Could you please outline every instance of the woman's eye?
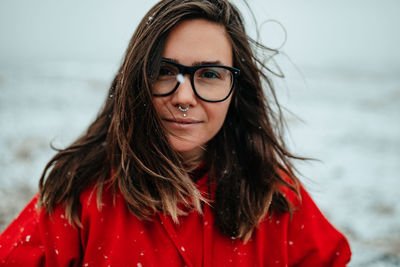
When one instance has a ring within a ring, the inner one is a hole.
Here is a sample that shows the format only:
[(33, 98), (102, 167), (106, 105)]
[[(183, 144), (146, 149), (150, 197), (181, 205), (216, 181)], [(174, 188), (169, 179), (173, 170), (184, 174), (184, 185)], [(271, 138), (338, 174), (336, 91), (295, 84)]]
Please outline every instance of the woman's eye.
[(171, 69), (165, 67), (161, 67), (163, 68), (160, 68), (159, 75), (158, 74), (159, 78), (161, 76), (171, 76), (175, 74), (171, 71)]
[(205, 70), (204, 69), (201, 73), (200, 77), (208, 79), (219, 79), (221, 76), (219, 72), (215, 70), (209, 69)]

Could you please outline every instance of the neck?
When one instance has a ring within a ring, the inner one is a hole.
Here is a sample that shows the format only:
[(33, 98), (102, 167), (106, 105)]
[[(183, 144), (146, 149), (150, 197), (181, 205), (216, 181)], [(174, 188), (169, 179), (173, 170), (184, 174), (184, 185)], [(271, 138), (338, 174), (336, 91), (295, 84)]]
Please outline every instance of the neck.
[(203, 163), (204, 157), (204, 148), (200, 147), (198, 147), (194, 149), (193, 150), (184, 152), (180, 152), (180, 155), (182, 156), (183, 162), (184, 167), (185, 165), (186, 170), (190, 172), (191, 171), (197, 168), (202, 161)]

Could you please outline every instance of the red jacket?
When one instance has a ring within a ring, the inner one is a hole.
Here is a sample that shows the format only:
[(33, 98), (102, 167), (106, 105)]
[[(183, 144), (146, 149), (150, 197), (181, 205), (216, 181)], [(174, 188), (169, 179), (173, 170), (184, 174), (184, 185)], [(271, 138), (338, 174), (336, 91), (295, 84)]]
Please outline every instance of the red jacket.
[[(50, 217), (42, 211), (38, 212), (36, 208), (37, 196), (32, 200), (22, 212), (3, 233), (0, 237), (0, 266), (133, 266), (137, 267), (156, 266), (345, 266), (350, 259), (351, 252), (347, 241), (323, 216), (305, 190), (301, 188), (302, 202), (299, 202), (293, 193), (287, 193), (288, 198), (298, 207), (291, 219), (289, 214), (274, 214), (265, 218), (254, 232), (249, 242), (245, 244), (239, 240), (223, 236), (214, 224), (214, 218), (211, 208), (205, 204), (203, 216), (194, 211), (186, 216), (181, 216), (179, 225), (174, 224), (168, 216), (158, 213), (152, 222), (140, 220), (128, 210), (122, 195), (118, 194), (114, 204), (111, 192), (105, 190), (103, 194), (103, 207), (98, 211), (95, 194), (88, 190), (81, 195), (82, 208), (80, 213), (83, 228), (72, 227), (65, 218), (63, 209), (60, 205)], [(198, 181), (199, 188), (203, 191), (207, 189), (206, 176)]]

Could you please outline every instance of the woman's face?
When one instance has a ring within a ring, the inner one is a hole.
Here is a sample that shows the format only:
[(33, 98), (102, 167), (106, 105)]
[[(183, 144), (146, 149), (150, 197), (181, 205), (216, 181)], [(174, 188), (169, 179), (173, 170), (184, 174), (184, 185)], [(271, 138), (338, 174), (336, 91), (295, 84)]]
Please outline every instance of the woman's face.
[[(192, 88), (188, 74), (178, 77), (180, 84), (177, 90), (171, 95), (159, 97), (153, 97), (153, 103), (156, 110), (159, 115), (166, 130), (168, 139), (173, 149), (181, 153), (185, 159), (186, 158), (201, 156), (206, 143), (214, 137), (223, 125), (228, 109), (231, 100), (231, 96), (223, 102), (212, 103), (203, 101), (196, 96)], [(186, 66), (193, 66), (210, 63), (228, 66), (232, 66), (233, 62), (232, 57), (232, 48), (225, 29), (223, 26), (203, 19), (194, 19), (181, 22), (170, 33), (167, 38), (163, 52), (163, 58), (167, 59)], [(186, 107), (190, 108), (187, 111), (183, 111)]]

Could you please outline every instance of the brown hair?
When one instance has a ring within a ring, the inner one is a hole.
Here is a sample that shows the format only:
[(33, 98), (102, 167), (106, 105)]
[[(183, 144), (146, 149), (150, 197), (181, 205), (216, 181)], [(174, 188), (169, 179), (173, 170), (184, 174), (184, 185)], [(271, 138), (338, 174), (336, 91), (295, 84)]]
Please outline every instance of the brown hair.
[[(174, 26), (187, 19), (202, 18), (224, 26), (232, 43), (234, 67), (241, 69), (224, 125), (216, 136), (207, 144), (206, 153), (209, 181), (216, 185), (215, 198), (212, 204), (218, 226), (222, 233), (247, 240), (256, 226), (268, 212), (290, 212), (290, 204), (278, 188), (283, 185), (297, 193), (297, 182), (290, 159), (295, 158), (285, 147), (281, 132), (283, 122), (281, 113), (269, 75), (269, 70), (255, 54), (255, 49), (268, 49), (247, 36), (240, 13), (237, 8), (226, 0), (167, 0), (157, 3), (143, 18), (130, 41), (123, 63), (112, 83), (104, 106), (85, 134), (67, 148), (59, 151), (46, 166), (40, 181), (40, 203), (50, 214), (58, 204), (64, 205), (68, 219), (80, 225), (78, 214), (80, 193), (91, 185), (97, 185), (98, 204), (104, 186), (109, 186), (121, 192), (130, 210), (139, 218), (151, 219), (155, 212), (163, 212), (170, 215), (175, 221), (188, 208), (201, 211), (201, 202), (205, 201), (189, 176), (182, 159), (170, 146), (159, 118), (153, 106), (151, 91), (152, 78), (158, 70), (166, 37)], [(268, 100), (264, 95), (263, 85), (270, 92)], [(283, 171), (289, 176), (289, 181), (282, 178)]]

